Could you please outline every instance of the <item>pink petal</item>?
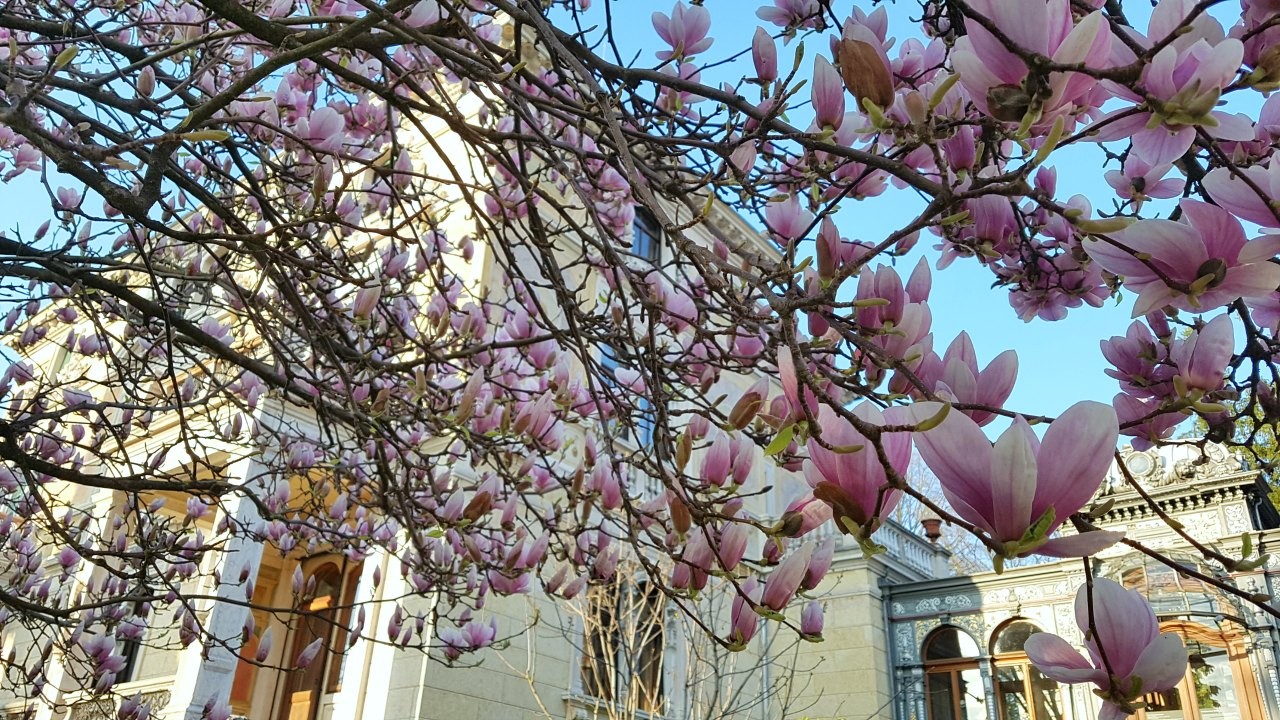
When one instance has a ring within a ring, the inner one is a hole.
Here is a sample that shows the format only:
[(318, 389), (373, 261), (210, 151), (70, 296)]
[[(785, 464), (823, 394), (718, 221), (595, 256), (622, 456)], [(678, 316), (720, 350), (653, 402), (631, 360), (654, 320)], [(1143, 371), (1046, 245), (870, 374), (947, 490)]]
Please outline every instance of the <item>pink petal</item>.
[[(1229, 168), (1220, 168), (1210, 172), (1203, 180), (1203, 185), (1214, 201), (1229, 211), (1243, 219), (1265, 227), (1280, 227), (1280, 220), (1267, 203), (1277, 198), (1271, 197), (1263, 198), (1245, 181), (1233, 175)], [(1255, 166), (1242, 171), (1265, 195), (1271, 192), (1271, 173), (1268, 169)]]
[[(993, 459), (992, 447), (978, 425), (971, 419), (959, 412), (951, 412), (941, 424), (927, 431), (915, 434), (915, 440), (922, 458), (942, 483), (943, 487), (963, 503), (985, 517), (989, 517), (992, 506), (992, 499), (989, 481)], [(914, 422), (920, 422), (935, 416), (942, 406), (938, 403), (927, 402), (911, 405)]]
[(1187, 651), (1181, 638), (1175, 633), (1162, 633), (1159, 637), (1145, 647), (1132, 669), (1132, 676), (1141, 678), (1144, 692), (1156, 692), (1175, 687), (1183, 679), (1188, 663)]
[(1019, 540), (1035, 518), (1031, 516), (1032, 503), (1036, 493), (1036, 458), (1024, 434), (1025, 420), (1019, 416), (995, 443), (992, 454), (991, 490), (992, 500), (992, 523), (1000, 540)]
[(1121, 678), (1129, 676), (1142, 652), (1159, 634), (1157, 620), (1148, 602), (1137, 593), (1125, 589), (1116, 582), (1103, 578), (1096, 578), (1093, 583), (1093, 626), (1089, 623), (1090, 609), (1088, 586), (1080, 586), (1075, 603), (1075, 613), (1078, 625), (1084, 631), (1096, 626), (1097, 636), (1093, 643), (1103, 649), (1114, 673)]
[(1045, 676), (1063, 683), (1100, 682), (1105, 681), (1106, 675), (1105, 671), (1094, 668), (1079, 652), (1059, 636), (1049, 633), (1042, 632), (1033, 634), (1024, 642), (1024, 650), (1031, 661)]
[(1240, 223), (1231, 214), (1219, 207), (1198, 201), (1188, 199), (1182, 201), (1179, 205), (1188, 222), (1199, 234), (1204, 245), (1207, 256), (1222, 259), (1230, 265), (1235, 263), (1241, 247), (1245, 245), (1246, 239)]
[(1172, 132), (1163, 125), (1155, 128), (1141, 130), (1133, 136), (1133, 151), (1153, 165), (1171, 162), (1181, 157), (1191, 146), (1195, 137), (1195, 127), (1183, 126)]
[(1051, 424), (1044, 436), (1037, 459), (1038, 473), (1034, 505), (1031, 510), (1034, 519), (1038, 517), (1053, 505), (1059, 522), (1080, 509), (1096, 492), (1110, 466), (1118, 438), (1118, 420), (1115, 410), (1109, 405), (1091, 401), (1082, 401), (1073, 405)]
[(1229, 269), (1224, 283), (1213, 290), (1227, 296), (1220, 302), (1209, 303), (1207, 299), (1210, 293), (1205, 294), (1205, 310), (1226, 304), (1237, 296), (1246, 298), (1264, 296), (1274, 292), (1280, 285), (1280, 266), (1270, 262), (1259, 262)]
[(1162, 282), (1155, 281), (1143, 286), (1135, 303), (1131, 317), (1138, 318), (1171, 304), (1180, 297), (1179, 293), (1170, 288)]
[(1115, 544), (1124, 538), (1124, 532), (1104, 531), (1093, 531), (1075, 535), (1052, 538), (1035, 550), (1035, 554), (1053, 557), (1071, 558), (1080, 557), (1087, 557)]

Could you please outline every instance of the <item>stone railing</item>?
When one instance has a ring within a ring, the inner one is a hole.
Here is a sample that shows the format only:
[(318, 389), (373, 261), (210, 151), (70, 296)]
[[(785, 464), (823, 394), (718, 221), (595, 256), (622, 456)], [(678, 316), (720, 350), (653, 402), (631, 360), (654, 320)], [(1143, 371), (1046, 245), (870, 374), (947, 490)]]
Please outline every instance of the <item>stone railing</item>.
[[(894, 521), (886, 521), (874, 534), (872, 540), (886, 548), (887, 553), (879, 557), (911, 574), (919, 574), (922, 578), (937, 577), (935, 557), (939, 550), (926, 539), (909, 531)], [(861, 549), (855, 538), (838, 532), (832, 523), (826, 523), (808, 536), (820, 542), (831, 536), (836, 536), (836, 553), (849, 552), (861, 554)]]
[[(118, 697), (130, 697), (137, 693), (141, 693), (143, 703), (150, 707), (151, 717), (158, 717), (169, 703), (171, 698), (172, 676), (118, 685), (112, 690)], [(65, 720), (115, 720), (119, 716), (116, 698), (95, 698), (79, 693), (68, 697), (66, 701), (69, 707)]]

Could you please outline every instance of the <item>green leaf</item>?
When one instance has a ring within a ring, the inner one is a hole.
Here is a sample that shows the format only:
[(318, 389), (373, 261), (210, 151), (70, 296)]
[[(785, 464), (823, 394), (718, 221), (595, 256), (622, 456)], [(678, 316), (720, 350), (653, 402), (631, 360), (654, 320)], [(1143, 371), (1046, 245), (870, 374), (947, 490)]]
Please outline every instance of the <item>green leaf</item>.
[(764, 450), (765, 456), (771, 456), (779, 454), (788, 447), (794, 437), (795, 431), (795, 427), (794, 424), (782, 428), (775, 437)]
[(189, 132), (182, 135), (183, 139), (193, 142), (209, 141), (218, 142), (229, 139), (232, 135), (226, 130), (206, 129)]
[(78, 47), (73, 45), (62, 50), (55, 58), (53, 64), (53, 69), (60, 69), (71, 63), (78, 53)]

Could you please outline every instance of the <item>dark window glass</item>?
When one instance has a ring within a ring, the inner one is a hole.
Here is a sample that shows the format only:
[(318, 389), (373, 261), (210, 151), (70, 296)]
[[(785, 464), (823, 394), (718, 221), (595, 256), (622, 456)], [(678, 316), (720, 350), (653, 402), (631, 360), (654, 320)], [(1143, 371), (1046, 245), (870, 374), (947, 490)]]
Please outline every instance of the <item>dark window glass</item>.
[(631, 247), (631, 252), (637, 256), (653, 262), (658, 262), (660, 255), (662, 232), (661, 228), (655, 217), (648, 211), (642, 208), (637, 208), (633, 225), (633, 235)]
[(934, 632), (926, 643), (925, 660), (938, 660), (955, 659), (969, 657), (977, 657), (979, 653), (977, 645), (968, 634), (954, 627), (944, 627)]

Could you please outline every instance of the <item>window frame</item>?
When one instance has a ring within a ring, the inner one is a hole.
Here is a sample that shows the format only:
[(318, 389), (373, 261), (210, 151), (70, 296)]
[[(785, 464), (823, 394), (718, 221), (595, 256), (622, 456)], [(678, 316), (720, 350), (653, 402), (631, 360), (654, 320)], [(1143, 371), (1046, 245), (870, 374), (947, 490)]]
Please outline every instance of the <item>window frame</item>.
[(991, 681), (995, 701), (996, 719), (1006, 720), (1005, 705), (1005, 695), (999, 675), (1000, 670), (1004, 668), (1022, 668), (1020, 673), (1023, 697), (1028, 699), (1029, 720), (1062, 720), (1066, 717), (1061, 684), (1040, 674), (1045, 679), (1052, 683), (1052, 688), (1041, 691), (1046, 695), (1053, 693), (1059, 709), (1058, 717), (1040, 717), (1035, 700), (1036, 689), (1032, 679), (1032, 671), (1039, 672), (1030, 661), (1024, 649), (997, 652), (997, 646), (1002, 636), (1016, 625), (1027, 625), (1034, 629), (1027, 637), (1044, 631), (1031, 620), (1021, 617), (1014, 617), (999, 625), (992, 634), (989, 648), (991, 659)]
[(656, 265), (661, 261), (663, 241), (665, 236), (662, 226), (650, 210), (641, 206), (636, 206), (632, 226), (632, 234), (630, 246), (630, 252), (637, 257)]
[[(961, 699), (963, 695), (960, 686), (963, 674), (967, 671), (978, 671), (981, 678), (981, 694), (983, 715), (990, 713), (987, 704), (987, 690), (988, 678), (982, 676), (981, 647), (973, 636), (960, 626), (942, 625), (930, 632), (922, 644), (920, 656), (924, 667), (924, 684), (925, 716), (927, 720), (962, 720), (967, 716), (962, 713)], [(926, 659), (930, 648), (945, 632), (955, 632), (968, 639), (972, 644), (975, 654), (971, 656), (962, 655), (957, 657)], [(949, 678), (951, 708), (949, 717), (939, 717), (935, 716), (931, 699), (930, 680), (941, 675)]]
[[(602, 623), (583, 617), (579, 660), (573, 685), (583, 696), (599, 702), (632, 707), (651, 717), (662, 717), (671, 699), (666, 677), (668, 660), (667, 640), (672, 630), (669, 626), (667, 602), (660, 588), (644, 580), (616, 580), (594, 588), (596, 596), (587, 598), (589, 615), (607, 615), (610, 627), (603, 628)], [(656, 649), (657, 662), (645, 662), (641, 656)], [(598, 650), (604, 650), (604, 661), (596, 660)], [(647, 669), (651, 673), (647, 683), (644, 678)], [(632, 617), (643, 612), (644, 618)]]

